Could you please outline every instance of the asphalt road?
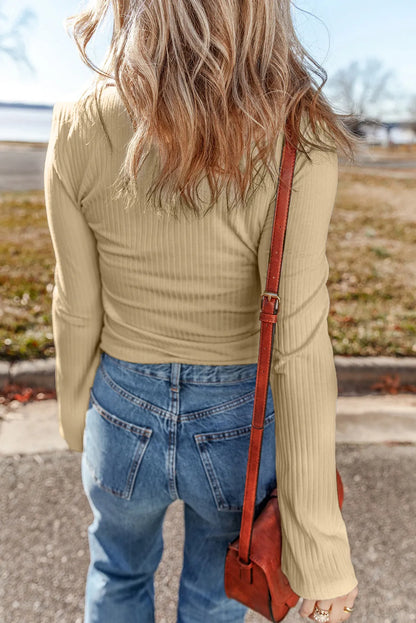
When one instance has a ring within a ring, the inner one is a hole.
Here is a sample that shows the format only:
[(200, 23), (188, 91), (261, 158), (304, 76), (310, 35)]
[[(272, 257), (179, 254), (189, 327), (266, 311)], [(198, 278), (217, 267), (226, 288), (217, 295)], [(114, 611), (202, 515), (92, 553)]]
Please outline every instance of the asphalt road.
[(46, 153), (46, 145), (42, 144), (10, 143), (4, 142), (0, 142), (0, 191), (33, 190), (41, 190), (44, 188), (43, 175)]
[[(0, 533), (0, 622), (8, 623), (82, 623), (83, 611), (84, 583), (88, 565), (87, 527), (93, 518), (80, 481), (80, 454), (67, 451), (56, 451), (48, 453), (2, 457), (0, 461), (2, 480), (0, 499), (2, 526)], [(359, 582), (360, 592), (356, 601), (356, 610), (349, 620), (358, 623), (408, 623), (416, 620), (416, 610), (413, 597), (416, 583), (416, 536), (415, 529), (416, 503), (416, 444), (337, 444), (337, 464), (344, 482), (345, 494), (343, 513), (348, 530), (354, 564)], [(182, 522), (182, 503), (178, 501), (170, 507), (164, 525), (165, 548), (163, 558), (156, 575), (156, 623), (175, 623), (179, 572), (182, 560), (183, 527)], [(302, 620), (297, 613), (299, 602), (286, 619), (287, 623)], [(246, 618), (246, 623), (261, 623), (264, 619), (250, 613)]]
[[(40, 190), (44, 188), (43, 178), (43, 174), (46, 152), (46, 144), (0, 142), (0, 191), (31, 190)], [(409, 170), (416, 169), (416, 162), (414, 159), (404, 160), (395, 159), (387, 160), (364, 158), (360, 164), (360, 168), (388, 168), (395, 170), (400, 169), (404, 171)]]

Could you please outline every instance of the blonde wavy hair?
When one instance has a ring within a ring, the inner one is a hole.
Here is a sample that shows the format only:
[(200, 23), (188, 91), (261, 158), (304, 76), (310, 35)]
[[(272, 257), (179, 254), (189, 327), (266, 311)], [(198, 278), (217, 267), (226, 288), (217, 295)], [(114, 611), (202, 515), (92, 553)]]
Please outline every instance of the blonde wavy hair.
[[(344, 122), (350, 116), (336, 113), (322, 92), (327, 76), (325, 70), (311, 57), (298, 40), (292, 20), (290, 0), (95, 0), (77, 14), (66, 19), (66, 28), (73, 37), (83, 60), (96, 74), (92, 88), (95, 97), (112, 79), (131, 119), (134, 132), (128, 146), (116, 185), (119, 193), (134, 191), (138, 172), (153, 143), (157, 146), (161, 164), (160, 171), (148, 193), (148, 197), (158, 194), (158, 207), (184, 205), (200, 213), (201, 201), (197, 191), (203, 178), (208, 181), (212, 208), (222, 189), (226, 189), (229, 206), (246, 203), (256, 177), (263, 169), (276, 176), (276, 142), (281, 132), (306, 155), (310, 147), (326, 150), (341, 149), (348, 159), (353, 159), (358, 142)], [(102, 68), (97, 67), (87, 55), (86, 47), (111, 9), (113, 26), (111, 42)], [(90, 89), (78, 102), (80, 108), (91, 93)], [(306, 126), (301, 121), (306, 113), (308, 121)]]

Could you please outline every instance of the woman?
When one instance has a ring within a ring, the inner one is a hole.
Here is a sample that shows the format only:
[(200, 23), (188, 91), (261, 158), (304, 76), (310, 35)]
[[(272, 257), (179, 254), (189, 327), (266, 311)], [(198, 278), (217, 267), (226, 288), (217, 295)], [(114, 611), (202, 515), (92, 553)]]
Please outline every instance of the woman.
[[(82, 482), (95, 518), (88, 531), (91, 560), (86, 583), (84, 623), (146, 623), (154, 621), (153, 577), (163, 552), (162, 525), (167, 506), (177, 498), (184, 502), (185, 540), (178, 608), (179, 623), (242, 622), (247, 609), (224, 594), (223, 577), (226, 548), (239, 531), (258, 356), (260, 295), (264, 290), (286, 118), (298, 147), (279, 292), (282, 302), (275, 334), (258, 491), (258, 505), (277, 483), (283, 530), (282, 567), (294, 591), (302, 597), (301, 616), (332, 623), (349, 619), (358, 590), (346, 530), (338, 503), (335, 474), (335, 420), (337, 387), (333, 353), (327, 326), (328, 309), (326, 241), (337, 187), (338, 148), (353, 155), (354, 141), (311, 77), (327, 77), (296, 40), (288, 0), (142, 0), (98, 0), (69, 21), (84, 61), (98, 73), (91, 89), (77, 102), (55, 104), (45, 171), (46, 210), (56, 258), (55, 283), (52, 306), (60, 432), (72, 450), (82, 452)], [(84, 49), (112, 7), (114, 25), (111, 46), (102, 71), (91, 62)]]

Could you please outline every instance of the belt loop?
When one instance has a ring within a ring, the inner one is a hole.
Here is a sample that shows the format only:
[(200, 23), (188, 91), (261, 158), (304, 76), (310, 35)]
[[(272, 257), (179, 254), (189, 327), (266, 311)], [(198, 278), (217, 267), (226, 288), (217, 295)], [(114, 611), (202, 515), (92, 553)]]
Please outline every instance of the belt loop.
[(171, 388), (173, 391), (179, 391), (179, 387), (181, 368), (181, 364), (179, 363), (173, 362), (172, 364), (171, 362), (170, 378), (170, 382)]

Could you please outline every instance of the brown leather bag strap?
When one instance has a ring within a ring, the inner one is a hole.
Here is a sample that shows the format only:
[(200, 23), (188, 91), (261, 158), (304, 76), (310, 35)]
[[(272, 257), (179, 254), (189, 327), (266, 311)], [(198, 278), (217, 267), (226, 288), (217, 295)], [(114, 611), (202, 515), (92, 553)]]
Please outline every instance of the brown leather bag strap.
[(272, 355), (272, 347), (280, 300), (278, 296), (278, 292), (288, 214), (296, 156), (296, 148), (285, 139), (280, 167), (279, 178), (272, 233), (271, 245), (265, 291), (262, 295), (262, 303), (260, 315), (261, 324), (257, 373), (252, 423), (248, 456), (244, 499), (239, 541), (239, 558), (242, 563), (249, 564), (251, 536), (254, 518), (260, 460), (270, 371)]

